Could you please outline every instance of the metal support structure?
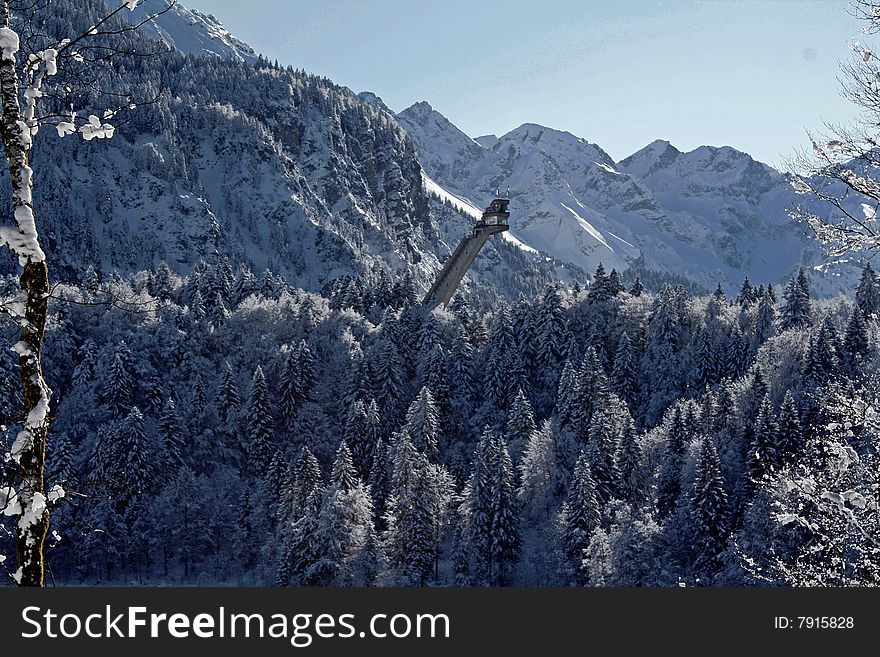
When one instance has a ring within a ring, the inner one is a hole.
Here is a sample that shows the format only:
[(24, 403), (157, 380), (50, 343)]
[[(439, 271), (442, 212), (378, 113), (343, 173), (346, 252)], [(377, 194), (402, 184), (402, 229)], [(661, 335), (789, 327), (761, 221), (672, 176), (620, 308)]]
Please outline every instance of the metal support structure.
[(508, 210), (509, 198), (496, 198), (484, 212), (481, 219), (477, 221), (471, 234), (463, 238), (424, 298), (423, 303), (432, 309), (441, 304), (447, 305), (463, 278), (476, 258), (480, 250), (490, 236), (509, 230), (508, 222), (510, 214)]

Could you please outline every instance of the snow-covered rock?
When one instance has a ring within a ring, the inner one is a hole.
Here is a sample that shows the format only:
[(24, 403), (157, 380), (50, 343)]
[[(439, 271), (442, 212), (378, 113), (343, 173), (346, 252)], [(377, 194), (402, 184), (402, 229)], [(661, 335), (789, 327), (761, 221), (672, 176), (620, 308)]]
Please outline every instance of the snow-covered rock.
[[(144, 32), (160, 40), (170, 47), (184, 54), (207, 55), (253, 63), (257, 60), (257, 55), (251, 47), (237, 38), (225, 28), (215, 16), (188, 8), (178, 2), (168, 9), (171, 0), (142, 0), (132, 12), (121, 12), (120, 17), (132, 23), (139, 24), (150, 15), (163, 13), (141, 27)], [(118, 2), (107, 0), (110, 5), (118, 6)]]

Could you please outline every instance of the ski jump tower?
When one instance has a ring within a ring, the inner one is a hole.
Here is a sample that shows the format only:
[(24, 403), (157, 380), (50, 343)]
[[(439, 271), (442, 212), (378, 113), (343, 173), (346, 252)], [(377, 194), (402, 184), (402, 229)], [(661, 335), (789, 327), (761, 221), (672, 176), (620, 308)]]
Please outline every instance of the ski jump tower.
[(474, 261), (482, 247), (490, 236), (509, 230), (509, 198), (495, 198), (475, 225), (471, 234), (463, 238), (424, 298), (423, 303), (431, 310), (441, 304), (447, 305), (464, 276)]

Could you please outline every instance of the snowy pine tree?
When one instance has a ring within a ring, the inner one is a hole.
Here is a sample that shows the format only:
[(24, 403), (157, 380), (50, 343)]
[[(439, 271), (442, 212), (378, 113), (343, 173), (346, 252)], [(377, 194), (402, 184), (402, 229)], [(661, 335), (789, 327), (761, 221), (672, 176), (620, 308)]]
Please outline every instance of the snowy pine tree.
[(537, 525), (539, 525), (548, 518), (554, 505), (560, 483), (555, 448), (550, 421), (543, 422), (541, 429), (531, 432), (520, 463), (520, 483), (518, 494), (524, 516)]
[(259, 476), (270, 464), (274, 451), (274, 435), (272, 429), (272, 416), (268, 398), (268, 389), (262, 368), (258, 365), (253, 376), (250, 393), (242, 421), (243, 425), (244, 443), (248, 470), (252, 476)]
[(530, 404), (522, 390), (519, 388), (510, 409), (504, 434), (508, 444), (511, 457), (515, 462), (519, 462), (522, 454), (536, 429), (533, 412)]
[(681, 492), (681, 478), (687, 438), (685, 424), (680, 407), (676, 407), (667, 432), (667, 444), (660, 472), (658, 483), (656, 505), (661, 518), (668, 518), (676, 508)]
[(410, 437), (416, 448), (431, 458), (436, 458), (439, 452), (440, 436), (439, 416), (432, 392), (428, 387), (424, 386), (410, 406), (407, 412), (404, 430)]
[(600, 523), (600, 509), (594, 480), (591, 475), (588, 458), (583, 452), (578, 458), (566, 500), (560, 512), (559, 520), (563, 560), (562, 564), (563, 574), (567, 584), (576, 586), (585, 584), (586, 574), (583, 569), (584, 553), (588, 546), (593, 533)]
[(804, 270), (800, 269), (798, 276), (790, 280), (783, 294), (784, 304), (781, 310), (781, 327), (785, 329), (796, 328), (809, 325), (811, 314), (810, 291)]
[(694, 567), (702, 584), (708, 584), (721, 567), (721, 556), (726, 548), (728, 533), (728, 507), (719, 458), (711, 439), (703, 438), (694, 481), (690, 492), (689, 519), (693, 536), (693, 545), (696, 555)]

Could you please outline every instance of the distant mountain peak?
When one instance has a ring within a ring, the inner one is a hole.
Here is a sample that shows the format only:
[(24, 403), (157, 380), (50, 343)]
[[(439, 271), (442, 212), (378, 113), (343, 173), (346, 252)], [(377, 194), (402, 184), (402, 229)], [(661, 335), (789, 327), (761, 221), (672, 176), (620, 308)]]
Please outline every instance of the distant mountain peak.
[(441, 116), (443, 115), (438, 112), (436, 112), (432, 106), (426, 101), (422, 100), (417, 102), (400, 112), (401, 115), (405, 115), (413, 119), (420, 117), (425, 120), (430, 116), (435, 114)]
[(619, 165), (622, 170), (638, 177), (642, 177), (668, 166), (678, 158), (682, 153), (667, 140), (657, 139), (647, 145), (626, 158), (620, 161)]
[(236, 37), (213, 15), (190, 9), (178, 2), (169, 8), (170, 0), (143, 0), (133, 12), (126, 11), (119, 13), (122, 18), (133, 23), (139, 23), (152, 14), (163, 12), (152, 21), (144, 24), (140, 29), (150, 36), (158, 39), (170, 47), (184, 54), (215, 56), (224, 59), (254, 63), (257, 59), (257, 55), (251, 47)]
[(378, 111), (393, 117), (395, 114), (384, 102), (378, 95), (370, 91), (363, 91), (357, 94), (358, 98)]
[(499, 138), (494, 134), (489, 134), (474, 138), (474, 141), (488, 149), (491, 149), (499, 142)]

